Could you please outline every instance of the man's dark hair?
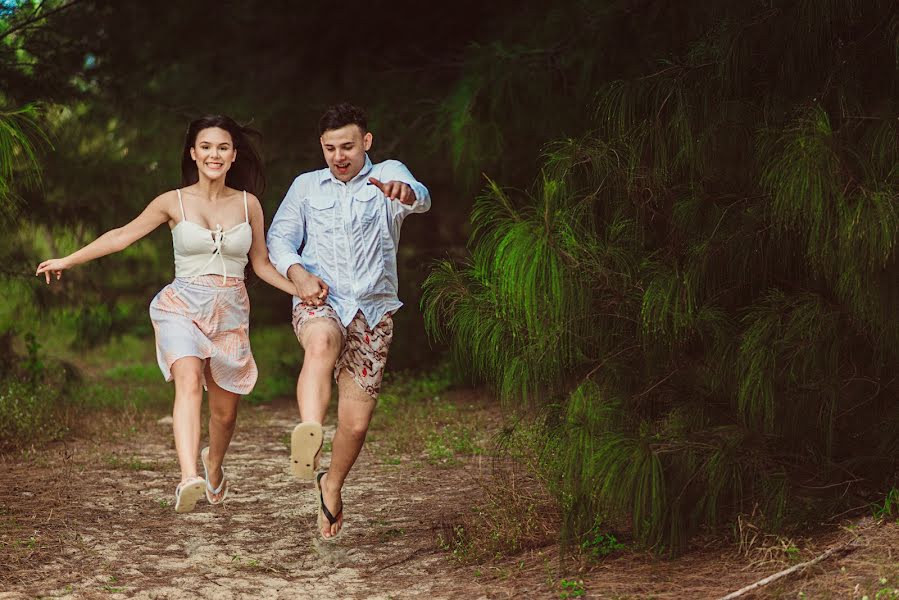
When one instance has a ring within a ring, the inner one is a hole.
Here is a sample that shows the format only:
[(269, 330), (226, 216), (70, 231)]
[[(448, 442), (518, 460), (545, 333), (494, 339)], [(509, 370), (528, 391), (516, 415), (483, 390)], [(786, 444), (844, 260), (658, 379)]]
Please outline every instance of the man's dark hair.
[(351, 124), (357, 125), (361, 130), (363, 134), (367, 133), (367, 119), (364, 110), (356, 106), (349, 103), (340, 103), (329, 107), (324, 113), (320, 119), (319, 124), (319, 131), (320, 135), (329, 130), (336, 130)]

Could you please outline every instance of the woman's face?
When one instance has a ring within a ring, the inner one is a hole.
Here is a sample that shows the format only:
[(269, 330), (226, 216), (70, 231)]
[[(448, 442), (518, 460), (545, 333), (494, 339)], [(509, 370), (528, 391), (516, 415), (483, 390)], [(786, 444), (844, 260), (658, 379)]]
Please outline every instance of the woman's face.
[(236, 160), (237, 152), (230, 133), (223, 129), (216, 127), (203, 129), (198, 133), (194, 144), (189, 151), (197, 166), (199, 173), (209, 179), (214, 180), (224, 177), (234, 161)]

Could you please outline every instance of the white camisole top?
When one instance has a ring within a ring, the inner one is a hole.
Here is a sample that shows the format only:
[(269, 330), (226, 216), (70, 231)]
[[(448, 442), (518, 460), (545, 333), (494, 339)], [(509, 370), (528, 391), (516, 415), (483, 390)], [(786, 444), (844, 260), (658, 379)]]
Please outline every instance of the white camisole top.
[(175, 276), (179, 278), (194, 278), (204, 274), (222, 275), (224, 284), (229, 277), (243, 279), (252, 242), (252, 230), (249, 223), (246, 191), (244, 191), (245, 221), (224, 231), (219, 223), (213, 231), (186, 219), (180, 189), (177, 192), (183, 219), (171, 230), (173, 242), (175, 269)]

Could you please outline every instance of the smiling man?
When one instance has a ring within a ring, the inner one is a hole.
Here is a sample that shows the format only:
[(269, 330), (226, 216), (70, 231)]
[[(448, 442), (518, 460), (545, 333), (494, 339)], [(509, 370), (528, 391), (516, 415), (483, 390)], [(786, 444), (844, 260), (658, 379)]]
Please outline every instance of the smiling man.
[[(402, 222), (408, 214), (426, 212), (432, 203), (427, 188), (416, 180), (403, 164), (392, 159), (373, 165), (367, 154), (373, 141), (363, 110), (346, 103), (330, 107), (319, 122), (321, 148), (328, 168), (300, 174), (289, 189), (269, 229), (268, 246), (273, 265), (296, 285), (300, 297), (294, 297), (292, 325), (305, 354), (296, 387), (301, 420), (292, 433), (291, 472), (301, 479), (315, 479), (319, 490), (319, 528), (324, 539), (332, 538), (341, 530), (343, 513), (341, 488), (363, 445), (376, 402), (393, 333), (392, 314), (403, 305), (398, 298), (396, 255)], [(338, 383), (338, 420), (333, 442), (329, 471), (315, 474), (322, 443), (322, 426), (331, 394), (331, 376)]]

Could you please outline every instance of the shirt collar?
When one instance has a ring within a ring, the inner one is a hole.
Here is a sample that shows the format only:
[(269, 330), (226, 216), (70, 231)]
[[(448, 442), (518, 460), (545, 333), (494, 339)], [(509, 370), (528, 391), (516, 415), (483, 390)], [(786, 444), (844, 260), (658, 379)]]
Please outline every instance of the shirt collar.
[[(373, 164), (366, 152), (365, 157), (365, 163), (360, 171), (347, 185), (351, 184), (356, 181), (368, 175), (372, 169)], [(323, 183), (329, 180), (339, 184), (345, 184), (335, 177), (329, 168), (325, 168), (320, 173), (320, 182)]]

